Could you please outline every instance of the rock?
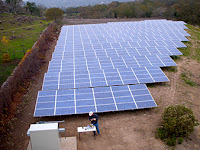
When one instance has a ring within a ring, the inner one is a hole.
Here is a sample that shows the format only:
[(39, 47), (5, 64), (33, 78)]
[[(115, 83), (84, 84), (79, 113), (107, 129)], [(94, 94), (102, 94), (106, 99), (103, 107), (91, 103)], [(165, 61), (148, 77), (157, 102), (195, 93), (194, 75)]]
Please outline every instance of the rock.
[(12, 33), (15, 33), (15, 31), (12, 31)]
[(27, 30), (31, 30), (33, 28), (31, 26), (27, 28)]
[(2, 26), (0, 30), (4, 30)]
[(0, 24), (2, 24), (2, 21), (0, 21)]
[(17, 39), (17, 36), (13, 35), (12, 35), (10, 39), (10, 40)]
[(15, 24), (15, 22), (11, 20), (9, 20), (11, 24)]

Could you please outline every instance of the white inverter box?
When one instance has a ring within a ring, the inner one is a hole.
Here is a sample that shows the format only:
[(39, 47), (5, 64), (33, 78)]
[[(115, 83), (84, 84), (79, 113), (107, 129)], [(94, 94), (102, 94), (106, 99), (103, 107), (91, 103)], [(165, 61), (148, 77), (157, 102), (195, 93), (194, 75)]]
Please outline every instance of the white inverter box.
[(44, 124), (31, 124), (29, 131), (30, 133), (31, 149), (34, 150), (60, 150), (60, 145), (59, 132), (58, 123), (48, 123)]

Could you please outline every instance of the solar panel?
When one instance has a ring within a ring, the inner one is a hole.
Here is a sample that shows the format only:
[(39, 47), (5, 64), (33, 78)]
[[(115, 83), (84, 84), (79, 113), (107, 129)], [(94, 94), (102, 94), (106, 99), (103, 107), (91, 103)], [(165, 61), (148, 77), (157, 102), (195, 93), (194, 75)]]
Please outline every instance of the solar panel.
[(191, 36), (183, 29), (187, 29), (184, 22), (178, 21), (172, 21), (171, 20), (149, 20), (134, 22), (115, 22), (99, 24), (75, 25), (63, 26), (54, 51), (51, 62), (49, 64), (48, 72), (45, 74), (42, 91), (39, 91), (34, 115), (35, 117), (64, 115), (89, 113), (89, 111), (100, 112), (127, 110), (156, 107), (157, 106), (146, 86), (145, 83), (167, 82), (169, 80), (162, 71), (160, 67), (176, 66), (176, 63), (172, 60), (170, 56), (183, 54), (176, 48), (183, 48), (187, 47), (180, 41), (189, 41), (185, 36)]
[(130, 110), (146, 108), (152, 108), (157, 106), (146, 86), (147, 85), (141, 84), (139, 85), (120, 86), (106, 87), (95, 88), (77, 89), (62, 90), (46, 91), (39, 91), (35, 110), (34, 117), (51, 116), (65, 115), (78, 114), (82, 114), (90, 112), (88, 111), (99, 112), (117, 111), (126, 110)]

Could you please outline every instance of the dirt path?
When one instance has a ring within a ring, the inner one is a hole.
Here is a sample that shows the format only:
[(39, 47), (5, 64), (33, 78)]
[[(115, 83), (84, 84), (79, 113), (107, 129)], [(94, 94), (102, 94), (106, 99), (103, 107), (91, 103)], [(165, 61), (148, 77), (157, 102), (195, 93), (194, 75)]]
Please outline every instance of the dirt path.
[[(188, 58), (182, 57), (177, 62), (178, 65), (177, 72), (169, 72), (164, 69), (164, 71), (170, 80), (170, 82), (163, 84), (155, 84), (154, 86), (150, 86), (149, 89), (158, 106), (158, 108), (139, 110), (103, 113), (99, 114), (100, 118), (99, 122), (101, 134), (95, 140), (91, 133), (82, 133), (80, 142), (77, 138), (78, 150), (151, 150), (171, 150), (172, 148), (167, 146), (161, 141), (155, 138), (155, 132), (161, 121), (161, 117), (164, 110), (167, 106), (172, 105), (182, 104), (192, 109), (197, 119), (200, 120), (200, 87), (199, 89), (200, 81), (200, 63)], [(33, 118), (33, 114), (38, 90), (40, 90), (42, 86), (43, 76), (47, 69), (48, 62), (46, 62), (45, 66), (35, 78), (31, 85), (29, 93), (24, 96), (23, 104), (21, 106), (18, 111), (18, 115), (12, 121), (13, 127), (4, 138), (4, 144), (0, 148), (4, 150), (25, 150), (27, 146), (29, 138), (25, 135), (30, 124), (41, 120), (45, 121), (56, 120), (66, 120), (66, 130), (67, 136), (78, 136), (77, 131), (77, 126), (85, 126), (89, 124), (88, 115), (76, 115), (56, 117)], [(194, 132), (181, 145), (177, 145), (174, 149), (181, 150), (199, 150), (200, 144), (200, 127), (196, 127)], [(191, 73), (191, 78), (197, 85), (193, 87), (185, 83), (181, 78), (181, 74), (186, 72)], [(48, 55), (48, 59), (50, 59), (54, 44)], [(86, 22), (85, 20), (78, 20), (77, 23)], [(75, 21), (67, 21), (71, 24), (76, 23)], [(95, 24), (98, 21), (94, 21)], [(102, 22), (107, 20), (103, 20)]]

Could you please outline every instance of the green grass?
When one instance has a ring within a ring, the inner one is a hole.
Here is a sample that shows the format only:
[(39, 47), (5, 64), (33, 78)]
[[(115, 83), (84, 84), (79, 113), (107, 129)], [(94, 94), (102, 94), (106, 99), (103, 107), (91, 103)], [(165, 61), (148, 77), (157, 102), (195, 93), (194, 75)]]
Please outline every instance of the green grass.
[(183, 78), (183, 81), (185, 81), (185, 83), (189, 84), (191, 86), (195, 86), (196, 85), (194, 81), (193, 81), (189, 78)]
[(18, 62), (17, 60), (17, 63), (12, 63), (6, 64), (6, 68), (4, 65), (0, 65), (0, 82), (1, 84), (6, 80), (8, 76), (10, 76), (14, 68), (17, 66)]
[[(193, 81), (192, 81), (190, 77), (187, 77), (189, 76), (185, 73), (181, 73), (181, 78), (185, 83), (190, 85), (191, 86), (195, 86), (197, 84)], [(193, 74), (189, 73), (190, 76), (193, 76), (191, 75)]]
[[(11, 26), (12, 25), (8, 22), (4, 23), (4, 21), (1, 25), (1, 26), (6, 29), (0, 31), (0, 38), (2, 41), (2, 37), (5, 36), (9, 39), (10, 39), (12, 35), (16, 36), (17, 38), (9, 41), (8, 45), (6, 46), (1, 43), (0, 44), (0, 51), (2, 52), (6, 52), (8, 51), (11, 57), (11, 59), (14, 59), (13, 48), (15, 51), (18, 50), (23, 51), (23, 46), (21, 45), (24, 45), (25, 51), (26, 51), (31, 48), (36, 41), (40, 36), (40, 35), (44, 29), (48, 26), (49, 22), (48, 21), (40, 20), (35, 20), (35, 21), (23, 23), (22, 26), (18, 27), (16, 23)], [(29, 28), (31, 25), (32, 29), (31, 30), (27, 30), (28, 26)], [(17, 58), (21, 58), (24, 56), (22, 55), (21, 55)], [(11, 18), (9, 15), (9, 20), (11, 20)], [(0, 60), (2, 57), (1, 56), (0, 54)], [(5, 16), (6, 19), (8, 16)], [(13, 17), (12, 19), (14, 19), (14, 15)], [(31, 17), (34, 18), (36, 17)], [(13, 32), (14, 30), (14, 34)], [(40, 23), (41, 22), (43, 23)]]
[(186, 31), (192, 36), (187, 38), (191, 41), (185, 42), (183, 43), (188, 46), (186, 47), (188, 48), (182, 48), (178, 49), (183, 53), (184, 56), (191, 57), (191, 58), (196, 60), (199, 61), (200, 61), (200, 28), (196, 28), (195, 26), (191, 25), (187, 24), (189, 25), (185, 25), (189, 28)]
[[(2, 54), (8, 52), (10, 56), (12, 61), (14, 61), (14, 57), (13, 48), (15, 52), (15, 59), (19, 59), (23, 58), (24, 54), (23, 53), (23, 46), (25, 52), (29, 49), (31, 49), (33, 45), (37, 40), (40, 36), (43, 30), (47, 27), (49, 23), (52, 23), (50, 21), (46, 21), (41, 18), (33, 16), (27, 16), (25, 15), (21, 16), (17, 16), (5, 14), (1, 14), (2, 18), (1, 19), (2, 23), (0, 24), (0, 28), (3, 28), (3, 30), (0, 30), (0, 40), (1, 42), (3, 36), (6, 36), (9, 40), (8, 45), (3, 45), (0, 41), (0, 85), (3, 83), (12, 72), (13, 70), (17, 65), (17, 63), (13, 63), (13, 62), (5, 64), (3, 64), (2, 59)], [(33, 18), (33, 20), (26, 21), (22, 23), (21, 21), (18, 21), (15, 19), (19, 17), (22, 17)], [(10, 39), (12, 35), (16, 36), (18, 38), (11, 40)], [(26, 29), (30, 27), (32, 27), (32, 29), (28, 30)], [(14, 21), (14, 24), (10, 23), (10, 21)]]

